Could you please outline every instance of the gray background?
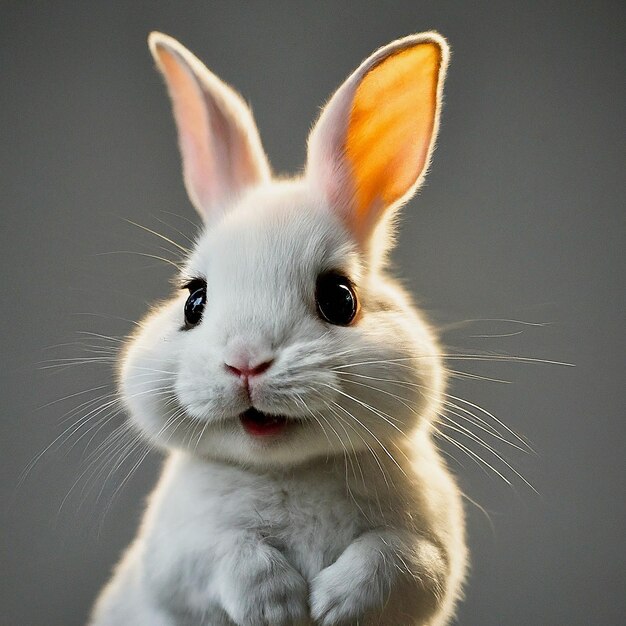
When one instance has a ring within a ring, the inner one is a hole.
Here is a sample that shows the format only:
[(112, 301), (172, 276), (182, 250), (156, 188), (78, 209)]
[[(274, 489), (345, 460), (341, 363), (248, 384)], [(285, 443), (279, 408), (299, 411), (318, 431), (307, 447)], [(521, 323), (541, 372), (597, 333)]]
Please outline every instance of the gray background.
[[(454, 51), (439, 146), (426, 187), (407, 208), (395, 260), (402, 277), (443, 330), (446, 344), (467, 352), (489, 351), (571, 362), (577, 366), (456, 363), (457, 368), (514, 381), (508, 385), (476, 380), (455, 381), (453, 392), (490, 409), (533, 443), (536, 455), (523, 455), (494, 440), (490, 441), (537, 490), (538, 496), (495, 456), (490, 462), (513, 483), (509, 486), (448, 445), (465, 491), (485, 512), (468, 502), (469, 536), (474, 562), (458, 623), (471, 625), (616, 624), (626, 621), (623, 362), (624, 346), (624, 120), (624, 12), (619, 2), (397, 2), (393, 3), (5, 2), (0, 3), (0, 134), (2, 353), (0, 623), (15, 626), (79, 625), (122, 548), (133, 536), (145, 496), (156, 477), (160, 458), (150, 455), (124, 483), (141, 450), (114, 471), (114, 451), (94, 461), (92, 453), (124, 416), (90, 421), (49, 448), (21, 483), (18, 476), (75, 418), (67, 413), (102, 390), (51, 402), (112, 381), (110, 365), (96, 361), (73, 367), (46, 368), (62, 359), (99, 356), (73, 343), (107, 344), (78, 331), (124, 336), (152, 301), (168, 294), (172, 267), (125, 251), (166, 256), (157, 238), (123, 221), (125, 217), (185, 242), (176, 229), (190, 235), (196, 219), (183, 191), (169, 104), (144, 42), (148, 31), (158, 28), (179, 38), (252, 102), (268, 153), (277, 171), (295, 171), (303, 163), (305, 137), (321, 103), (355, 66), (376, 47), (409, 32), (436, 28), (449, 38)], [(552, 324), (532, 326), (486, 320), (497, 318)], [(490, 458), (475, 442), (472, 449)]]

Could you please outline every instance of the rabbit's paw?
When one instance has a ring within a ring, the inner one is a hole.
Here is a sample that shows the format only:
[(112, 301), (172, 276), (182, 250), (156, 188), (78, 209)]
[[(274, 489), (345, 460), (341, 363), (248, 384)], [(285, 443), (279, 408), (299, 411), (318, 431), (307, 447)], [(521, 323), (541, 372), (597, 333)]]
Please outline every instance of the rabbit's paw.
[(312, 617), (319, 626), (340, 626), (356, 624), (372, 615), (373, 610), (378, 604), (379, 608), (384, 602), (381, 581), (376, 579), (376, 573), (350, 568), (345, 565), (354, 565), (341, 560), (321, 571), (313, 580), (310, 600)]
[(303, 578), (286, 560), (278, 551), (264, 546), (251, 558), (241, 562), (239, 568), (230, 572), (229, 579), (222, 581), (222, 604), (231, 619), (239, 626), (297, 626), (309, 624), (308, 595), (307, 584)]

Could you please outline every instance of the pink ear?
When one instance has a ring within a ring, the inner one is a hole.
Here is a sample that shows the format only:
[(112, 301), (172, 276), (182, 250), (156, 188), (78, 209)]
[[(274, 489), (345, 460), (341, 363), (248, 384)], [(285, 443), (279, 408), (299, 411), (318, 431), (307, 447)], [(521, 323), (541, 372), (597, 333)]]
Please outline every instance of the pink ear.
[(149, 47), (166, 82), (173, 106), (183, 164), (184, 179), (190, 199), (205, 220), (211, 220), (225, 210), (228, 201), (245, 189), (270, 179), (270, 169), (251, 112), (237, 93), (213, 74), (190, 52), (174, 39), (160, 33), (154, 32), (149, 35)]
[(309, 138), (307, 175), (312, 185), (321, 191), (332, 210), (338, 212), (359, 243), (366, 243), (376, 226), (387, 211), (400, 205), (412, 196), (423, 179), (437, 134), (442, 88), (449, 52), (445, 40), (436, 33), (423, 33), (398, 40), (380, 49), (371, 56), (340, 86), (323, 111)]

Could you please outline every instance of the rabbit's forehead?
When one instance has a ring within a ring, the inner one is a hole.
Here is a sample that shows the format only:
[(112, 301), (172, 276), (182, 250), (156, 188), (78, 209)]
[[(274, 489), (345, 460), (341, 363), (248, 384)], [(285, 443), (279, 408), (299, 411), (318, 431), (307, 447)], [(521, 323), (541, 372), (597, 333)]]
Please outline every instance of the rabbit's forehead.
[(189, 264), (189, 273), (206, 277), (208, 281), (214, 284), (222, 283), (235, 289), (239, 284), (251, 290), (255, 285), (265, 288), (278, 287), (301, 282), (329, 270), (342, 270), (354, 275), (358, 270), (356, 256), (346, 234), (324, 210), (307, 210), (299, 207), (287, 206), (271, 207), (247, 205), (240, 210), (235, 211), (203, 236)]

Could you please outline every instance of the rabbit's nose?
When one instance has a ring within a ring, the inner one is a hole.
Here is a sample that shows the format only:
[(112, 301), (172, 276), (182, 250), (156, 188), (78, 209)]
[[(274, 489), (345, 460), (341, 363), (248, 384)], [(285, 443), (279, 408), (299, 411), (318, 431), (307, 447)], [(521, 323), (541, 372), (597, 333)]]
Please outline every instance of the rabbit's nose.
[(268, 369), (273, 364), (273, 359), (270, 359), (257, 364), (253, 364), (247, 359), (233, 359), (231, 363), (225, 361), (225, 365), (228, 371), (241, 378), (247, 378), (260, 375)]
[(229, 341), (222, 356), (224, 365), (226, 370), (239, 378), (246, 383), (254, 377), (258, 376), (267, 371), (274, 361), (275, 355), (268, 341), (263, 338), (253, 338), (242, 336), (238, 336)]

